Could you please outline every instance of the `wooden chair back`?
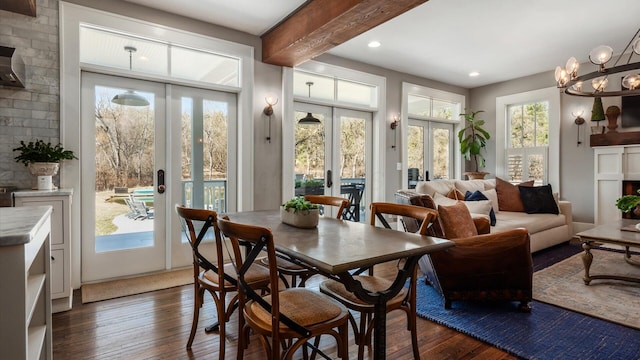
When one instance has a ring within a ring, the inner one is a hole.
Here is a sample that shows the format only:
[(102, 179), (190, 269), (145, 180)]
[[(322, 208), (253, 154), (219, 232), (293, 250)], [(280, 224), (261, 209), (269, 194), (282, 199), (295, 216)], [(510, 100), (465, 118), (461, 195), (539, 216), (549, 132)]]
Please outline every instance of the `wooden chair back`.
[(342, 220), (345, 209), (348, 209), (350, 205), (349, 199), (341, 197), (330, 196), (326, 195), (304, 195), (304, 199), (314, 204), (322, 205), (333, 206), (338, 208), (336, 218)]
[(391, 215), (409, 217), (415, 219), (421, 223), (417, 233), (421, 235), (427, 235), (429, 227), (436, 221), (438, 212), (432, 209), (413, 205), (383, 202), (375, 202), (370, 204), (371, 211), (370, 224), (374, 226), (376, 225), (376, 219), (380, 221), (385, 228), (391, 228), (384, 215)]

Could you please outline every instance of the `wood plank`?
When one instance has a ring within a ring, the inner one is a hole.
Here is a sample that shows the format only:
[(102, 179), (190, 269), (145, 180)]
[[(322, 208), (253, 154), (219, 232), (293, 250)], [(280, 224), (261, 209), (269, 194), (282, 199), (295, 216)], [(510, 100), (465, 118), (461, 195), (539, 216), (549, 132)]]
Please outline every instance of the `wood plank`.
[[(217, 359), (219, 355), (218, 333), (204, 334), (204, 327), (216, 319), (212, 298), (206, 295), (204, 305), (201, 310), (198, 328), (191, 352), (185, 349), (191, 325), (193, 306), (193, 285), (185, 286), (86, 304), (80, 303), (80, 296), (76, 293), (72, 310), (53, 315), (53, 350), (55, 359), (111, 359), (115, 358), (132, 359)], [(509, 360), (517, 358), (503, 351), (448, 328), (418, 317), (417, 321), (419, 350), (423, 359), (502, 359)], [(406, 317), (403, 311), (395, 311), (387, 314), (388, 359), (413, 359), (410, 336), (406, 328)], [(227, 326), (226, 358), (235, 360), (237, 352), (237, 312), (231, 318)], [(264, 359), (265, 355), (258, 338), (253, 336), (243, 359)], [(376, 275), (392, 278), (397, 272), (395, 261), (376, 266)], [(328, 337), (323, 337), (320, 347), (333, 358), (337, 358), (335, 351), (335, 342)], [(351, 359), (357, 359), (357, 347), (354, 343), (353, 334), (349, 330), (349, 351)], [(324, 278), (320, 276), (314, 276), (306, 283), (309, 288), (316, 288)], [(364, 359), (372, 359), (372, 354), (366, 349)]]
[(312, 0), (307, 2), (290, 15), (279, 24), (262, 35), (262, 61), (269, 64), (292, 67), (298, 65), (327, 51), (334, 47), (343, 43), (427, 1), (428, 0), (400, 0), (396, 1), (380, 0)]
[(0, 10), (4, 10), (29, 16), (36, 17), (36, 0), (7, 0), (5, 1), (0, 1)]
[(640, 130), (635, 132), (609, 132), (602, 134), (596, 134), (590, 136), (590, 147), (599, 146), (626, 145), (640, 144)]

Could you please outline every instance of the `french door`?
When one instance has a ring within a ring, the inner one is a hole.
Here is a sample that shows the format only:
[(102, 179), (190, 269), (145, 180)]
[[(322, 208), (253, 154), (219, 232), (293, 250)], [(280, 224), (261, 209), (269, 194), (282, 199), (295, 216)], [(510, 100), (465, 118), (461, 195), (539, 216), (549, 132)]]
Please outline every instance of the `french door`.
[[(81, 183), (82, 282), (94, 281), (166, 269), (166, 244), (165, 238), (166, 208), (165, 160), (165, 84), (83, 72), (82, 77), (81, 164), (82, 168)], [(115, 103), (112, 99), (124, 96), (130, 99), (146, 100), (147, 105), (124, 105)]]
[[(308, 104), (296, 103), (294, 107), (295, 111), (295, 166), (295, 195), (323, 194), (348, 198), (352, 203), (344, 217), (350, 220), (364, 222), (366, 218), (371, 180), (368, 176), (371, 172), (371, 150), (372, 114), (368, 112)], [(305, 117), (309, 112), (321, 122), (313, 125), (301, 124), (297, 121)], [(333, 209), (327, 209), (327, 216), (336, 216)]]
[(452, 124), (409, 119), (407, 142), (407, 148), (409, 175), (409, 188), (415, 187), (415, 183), (420, 180), (453, 179), (453, 135), (454, 129)]

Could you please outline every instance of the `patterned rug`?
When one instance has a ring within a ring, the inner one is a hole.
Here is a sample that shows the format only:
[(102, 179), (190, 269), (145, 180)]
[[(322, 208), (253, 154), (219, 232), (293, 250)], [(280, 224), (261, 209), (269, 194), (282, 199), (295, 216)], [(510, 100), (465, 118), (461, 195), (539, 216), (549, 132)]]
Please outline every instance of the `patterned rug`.
[[(640, 329), (640, 284), (613, 280), (593, 280), (588, 287), (582, 280), (584, 273), (582, 259), (582, 254), (578, 254), (540, 271), (534, 273), (533, 282), (533, 292), (535, 300), (562, 307), (574, 311), (624, 325)], [(594, 256), (590, 274), (613, 274), (640, 278), (640, 267), (627, 264), (621, 253), (601, 250), (591, 250)]]
[[(517, 303), (513, 302), (485, 303), (454, 301), (450, 310), (444, 310), (442, 298), (436, 290), (421, 279), (418, 281), (417, 298), (417, 311), (419, 316), (459, 331), (524, 359), (640, 359), (640, 330), (556, 306), (533, 300), (531, 313), (517, 312)], [(565, 262), (571, 261), (580, 250), (579, 246), (566, 244), (534, 254), (534, 269), (548, 268), (548, 272), (555, 271), (552, 264), (571, 255)], [(621, 303), (620, 307), (632, 312), (638, 312), (638, 296)], [(589, 287), (604, 288), (597, 282), (609, 282), (605, 280), (594, 280)], [(605, 260), (597, 252), (592, 266), (595, 272), (598, 259)], [(580, 276), (578, 284), (584, 285), (579, 271)], [(606, 301), (611, 305), (620, 301)], [(627, 289), (626, 283), (618, 282)], [(561, 261), (560, 268), (566, 267)], [(615, 312), (625, 313), (621, 309)], [(583, 269), (580, 262), (578, 268)]]

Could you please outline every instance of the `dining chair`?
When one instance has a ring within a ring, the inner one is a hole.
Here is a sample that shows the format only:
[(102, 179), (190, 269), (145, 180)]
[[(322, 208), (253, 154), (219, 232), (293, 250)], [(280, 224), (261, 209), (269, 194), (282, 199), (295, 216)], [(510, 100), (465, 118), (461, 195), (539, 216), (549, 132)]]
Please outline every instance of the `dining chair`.
[[(192, 249), (193, 259), (194, 293), (194, 308), (192, 325), (186, 349), (191, 349), (198, 323), (200, 309), (203, 305), (205, 291), (209, 292), (214, 300), (217, 314), (218, 322), (207, 328), (219, 331), (220, 360), (225, 358), (225, 346), (226, 324), (234, 310), (239, 306), (238, 297), (237, 273), (232, 262), (225, 262), (224, 255), (226, 251), (222, 242), (217, 234), (213, 236), (206, 234), (211, 230), (215, 232), (217, 214), (214, 210), (197, 209), (176, 205), (175, 210), (183, 221), (184, 229)], [(245, 281), (255, 288), (263, 292), (269, 292), (269, 270), (262, 266), (255, 266), (245, 276)], [(205, 237), (214, 241), (216, 257), (212, 262), (202, 255), (200, 247)], [(236, 292), (227, 305), (226, 300), (227, 294)]]
[[(348, 291), (342, 283), (330, 279), (322, 282), (319, 287), (321, 292), (328, 295), (345, 305), (348, 309), (360, 313), (360, 322), (358, 327), (354, 318), (350, 315), (350, 320), (358, 347), (358, 359), (363, 359), (365, 345), (371, 348), (374, 306), (366, 303), (355, 296), (352, 292)], [(380, 202), (375, 202), (370, 205), (371, 213), (370, 224), (375, 227), (377, 219), (385, 228), (392, 229), (385, 215), (401, 216), (416, 219), (420, 224), (417, 234), (426, 235), (429, 228), (437, 217), (437, 211), (418, 206), (403, 204)], [(417, 339), (416, 318), (416, 288), (417, 266), (409, 280), (409, 288), (403, 290), (387, 302), (387, 313), (394, 310), (403, 310), (407, 316), (407, 328), (411, 333), (413, 353), (415, 359), (420, 359)], [(369, 269), (369, 275), (355, 275), (354, 279), (361, 282), (363, 287), (372, 292), (385, 290), (391, 286), (392, 281), (373, 275), (373, 269)]]
[[(303, 346), (311, 339), (316, 338), (316, 346), (320, 335), (326, 334), (335, 337), (338, 354), (343, 359), (348, 359), (348, 310), (341, 304), (318, 292), (303, 288), (285, 288), (279, 291), (279, 278), (276, 266), (276, 251), (272, 233), (268, 228), (234, 223), (226, 219), (218, 219), (217, 224), (220, 234), (231, 238), (241, 291), (239, 301), (244, 316), (240, 316), (239, 325), (240, 332), (237, 358), (242, 359), (247, 346), (251, 329), (259, 336), (268, 358), (273, 360), (292, 359), (295, 352)], [(267, 255), (271, 292), (264, 296), (258, 295), (247, 281), (247, 273), (256, 267), (254, 259), (265, 251)], [(239, 241), (244, 241), (253, 245), (252, 250), (243, 261), (240, 255)], [(301, 349), (306, 353), (306, 347)]]
[[(286, 287), (304, 287), (308, 278), (317, 273), (305, 267), (294, 263), (279, 256), (277, 259), (277, 267), (281, 279)], [(336, 213), (336, 218), (341, 219), (350, 205), (350, 201), (346, 198), (324, 195), (305, 195), (304, 198), (311, 203), (319, 205), (332, 206), (337, 208)], [(286, 276), (291, 276), (291, 284), (287, 281)], [(262, 262), (266, 265), (266, 258), (263, 258)], [(296, 281), (299, 277), (300, 282)]]

